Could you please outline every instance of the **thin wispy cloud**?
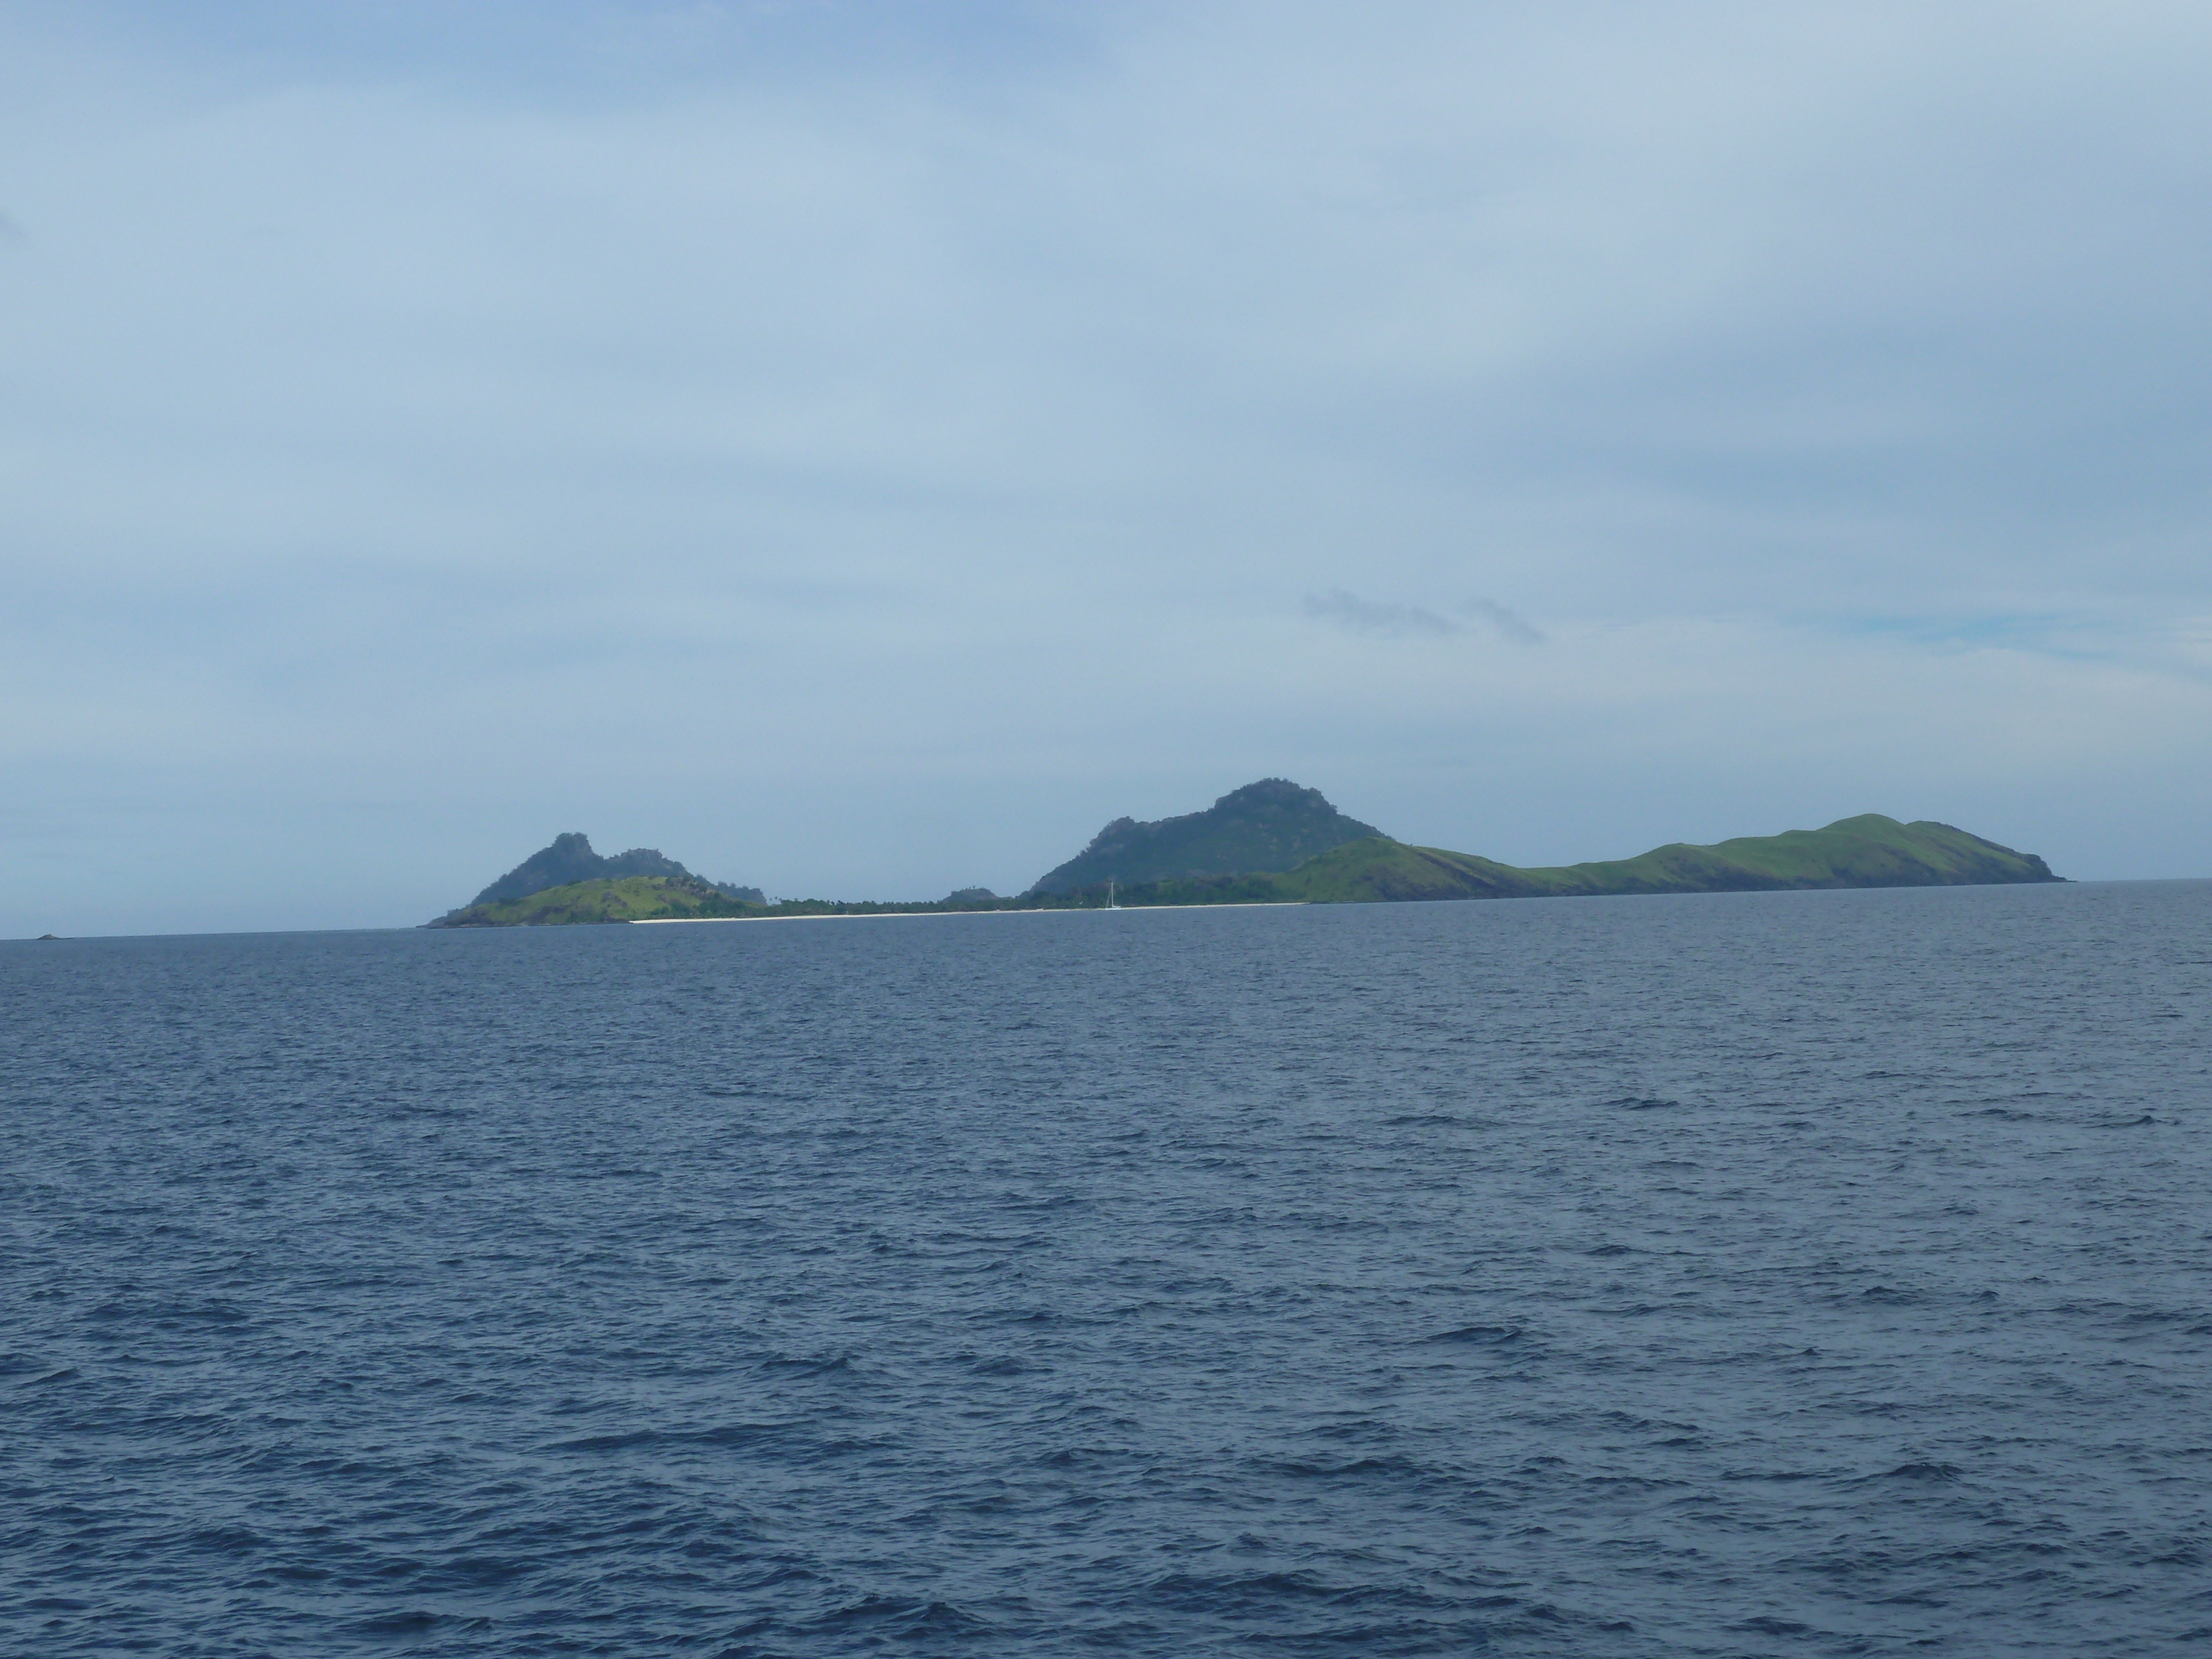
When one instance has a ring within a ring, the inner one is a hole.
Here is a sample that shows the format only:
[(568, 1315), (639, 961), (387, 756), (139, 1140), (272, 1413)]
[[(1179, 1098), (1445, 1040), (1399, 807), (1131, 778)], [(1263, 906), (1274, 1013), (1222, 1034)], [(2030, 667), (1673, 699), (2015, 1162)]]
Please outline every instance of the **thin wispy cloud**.
[(1541, 644), (1545, 636), (1519, 615), (1504, 606), (1483, 598), (1467, 600), (1460, 608), (1462, 614), (1486, 623), (1504, 639), (1521, 644)]
[(1447, 636), (1462, 631), (1455, 623), (1426, 608), (1412, 605), (1382, 603), (1367, 600), (1340, 587), (1321, 594), (1309, 594), (1304, 599), (1305, 614), (1354, 632), (1394, 638)]
[(1511, 610), (1485, 599), (1468, 599), (1455, 608), (1458, 620), (1420, 605), (1371, 601), (1340, 586), (1306, 596), (1303, 605), (1306, 615), (1354, 633), (1391, 638), (1440, 638), (1466, 634), (1470, 621), (1482, 630), (1522, 645), (1541, 643), (1545, 636)]

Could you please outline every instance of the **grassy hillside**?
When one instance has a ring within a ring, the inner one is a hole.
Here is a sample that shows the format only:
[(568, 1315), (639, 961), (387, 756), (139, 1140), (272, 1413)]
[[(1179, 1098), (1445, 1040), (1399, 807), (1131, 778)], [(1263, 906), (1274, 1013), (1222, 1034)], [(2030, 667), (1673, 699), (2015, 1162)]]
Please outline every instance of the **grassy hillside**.
[(1875, 813), (1837, 821), (1820, 830), (1796, 830), (1770, 836), (1738, 838), (1708, 847), (1676, 843), (1655, 849), (1635, 859), (1521, 872), (1546, 891), (1560, 894), (1665, 892), (2004, 884), (2057, 880), (2039, 857), (2021, 854), (1945, 824), (1925, 820), (1907, 824)]
[[(1285, 872), (1202, 877), (1145, 884), (1122, 889), (1118, 897), (1127, 905), (1259, 902), (1352, 902), (1537, 896), (1543, 890), (1522, 872), (1476, 856), (1413, 846), (1378, 836), (1337, 847)], [(1085, 889), (1086, 897), (1100, 890)]]
[(1286, 891), (1309, 902), (1385, 902), (1467, 897), (1499, 898), (1539, 896), (1544, 889), (1529, 880), (1529, 872), (1474, 855), (1378, 839), (1340, 847), (1281, 878)]
[(1121, 900), (1129, 904), (1279, 902), (1344, 902), (2024, 883), (2057, 880), (2039, 857), (2016, 852), (1949, 826), (1923, 820), (1911, 824), (1871, 814), (1838, 821), (1823, 829), (1732, 840), (1711, 847), (1670, 843), (1633, 859), (1558, 867), (1518, 868), (1468, 854), (1372, 838), (1338, 847), (1286, 872), (1149, 884), (1124, 890)]
[(516, 898), (472, 904), (429, 924), (434, 927), (455, 927), (561, 925), (623, 922), (655, 918), (735, 916), (763, 914), (761, 907), (732, 899), (698, 878), (641, 875), (590, 879), (543, 890)]

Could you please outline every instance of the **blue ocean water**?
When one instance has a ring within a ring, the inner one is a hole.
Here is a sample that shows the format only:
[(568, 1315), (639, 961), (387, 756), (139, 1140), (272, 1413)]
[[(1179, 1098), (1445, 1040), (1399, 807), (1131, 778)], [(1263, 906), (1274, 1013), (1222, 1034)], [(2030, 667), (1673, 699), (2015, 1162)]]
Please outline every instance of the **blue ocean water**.
[(2157, 1655), (2212, 1644), (2212, 1137), (2207, 1137), (2212, 884), (2177, 884), (97, 941), (0, 945), (0, 1651), (45, 1656), (848, 1654)]

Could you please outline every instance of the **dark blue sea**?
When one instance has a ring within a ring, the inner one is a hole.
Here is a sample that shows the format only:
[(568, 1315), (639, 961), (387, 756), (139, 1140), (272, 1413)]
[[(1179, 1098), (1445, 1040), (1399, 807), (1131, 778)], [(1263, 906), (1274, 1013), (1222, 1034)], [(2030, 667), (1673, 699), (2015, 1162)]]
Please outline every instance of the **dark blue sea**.
[(0, 1653), (29, 1656), (1040, 1655), (2169, 1655), (2212, 1648), (2212, 883), (103, 940), (0, 945)]

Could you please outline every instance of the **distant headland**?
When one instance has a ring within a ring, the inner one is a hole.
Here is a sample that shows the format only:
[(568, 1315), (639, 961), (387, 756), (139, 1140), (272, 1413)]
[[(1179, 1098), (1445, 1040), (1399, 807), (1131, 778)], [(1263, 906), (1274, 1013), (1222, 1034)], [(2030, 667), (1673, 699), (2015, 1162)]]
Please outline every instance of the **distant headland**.
[(1014, 897), (970, 886), (930, 902), (768, 899), (759, 888), (708, 881), (649, 848), (601, 857), (581, 833), (564, 834), (428, 927), (468, 927), (785, 917), (1235, 904), (1328, 903), (2044, 883), (2059, 881), (2042, 860), (1939, 823), (1862, 814), (1815, 830), (1734, 839), (1710, 846), (1670, 843), (1629, 860), (1547, 867), (1515, 867), (1470, 854), (1400, 842), (1339, 811), (1318, 792), (1281, 779), (1265, 779), (1228, 793), (1205, 811), (1145, 823), (1125, 817), (1106, 825), (1085, 848)]

